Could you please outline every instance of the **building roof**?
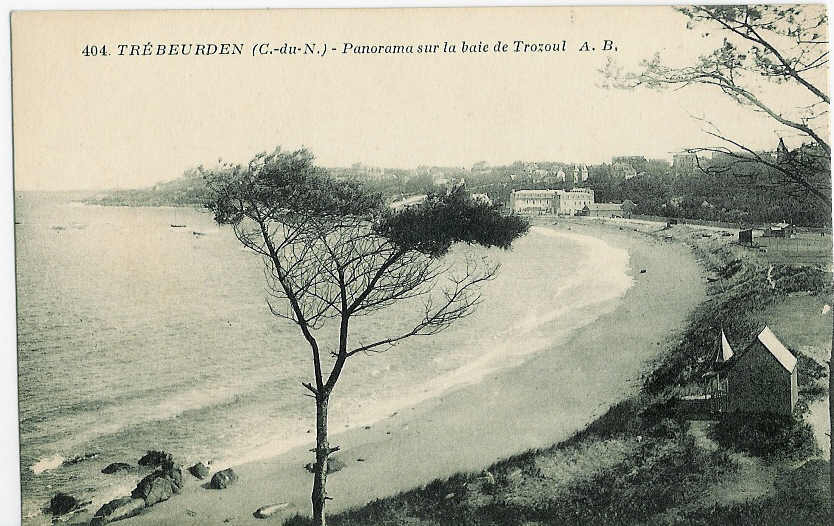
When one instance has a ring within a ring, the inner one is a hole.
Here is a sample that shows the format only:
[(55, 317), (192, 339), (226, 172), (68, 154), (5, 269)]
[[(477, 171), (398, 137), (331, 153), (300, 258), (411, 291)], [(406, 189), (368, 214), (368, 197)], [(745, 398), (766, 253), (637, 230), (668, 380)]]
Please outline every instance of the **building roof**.
[(556, 190), (516, 190), (514, 193), (517, 198), (552, 198), (556, 194)]
[(589, 195), (594, 193), (593, 189), (581, 187), (575, 187), (569, 190), (555, 190), (555, 192), (560, 195), (568, 195), (587, 194)]
[(796, 358), (781, 342), (766, 325), (757, 337), (758, 341), (771, 353), (788, 372), (793, 372), (797, 362)]
[(730, 345), (722, 328), (721, 335), (721, 347), (717, 356), (716, 361), (717, 363), (727, 362), (734, 354)]

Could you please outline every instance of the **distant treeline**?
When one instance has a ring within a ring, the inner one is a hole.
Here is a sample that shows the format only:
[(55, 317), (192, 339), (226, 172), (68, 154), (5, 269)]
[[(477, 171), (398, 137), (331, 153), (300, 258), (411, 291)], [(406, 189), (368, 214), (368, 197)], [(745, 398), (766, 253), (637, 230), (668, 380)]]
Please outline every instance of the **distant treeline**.
[[(638, 204), (638, 214), (748, 224), (786, 221), (802, 226), (831, 226), (830, 212), (814, 199), (783, 185), (763, 169), (732, 170), (722, 173), (706, 173), (696, 168), (684, 173), (675, 173), (667, 161), (650, 159), (641, 162), (636, 176), (627, 179), (610, 164), (588, 165), (588, 181), (573, 184), (575, 164), (551, 162), (525, 163), (519, 162), (503, 166), (487, 166), (481, 162), (469, 169), (454, 167), (421, 167), (415, 170), (397, 169), (328, 169), (336, 177), (360, 180), (372, 191), (379, 191), (392, 201), (406, 196), (437, 191), (439, 185), (464, 182), (470, 192), (487, 194), (494, 203), (508, 205), (511, 191), (523, 189), (567, 189), (577, 186), (593, 188), (596, 202), (621, 202), (628, 199)], [(181, 178), (144, 189), (116, 191), (85, 201), (102, 205), (129, 206), (203, 206), (207, 193), (201, 167), (186, 170)], [(558, 181), (559, 171), (564, 172), (567, 182)], [(821, 183), (830, 188), (830, 175), (826, 174), (828, 180)]]
[[(658, 174), (644, 173), (628, 180), (617, 179), (611, 176), (609, 166), (603, 165), (591, 169), (590, 187), (594, 189), (597, 202), (620, 202), (628, 198), (638, 204), (638, 213), (643, 214), (744, 224), (755, 224), (784, 221), (803, 226), (831, 226), (830, 212), (816, 198), (798, 193), (765, 173), (742, 176), (732, 173), (704, 173), (698, 169), (682, 176), (667, 172)], [(830, 187), (830, 177), (825, 186)]]
[(201, 168), (188, 169), (180, 178), (171, 181), (157, 184), (149, 188), (139, 189), (115, 190), (105, 194), (101, 194), (85, 199), (84, 203), (108, 206), (179, 206), (202, 207), (207, 197), (207, 190)]

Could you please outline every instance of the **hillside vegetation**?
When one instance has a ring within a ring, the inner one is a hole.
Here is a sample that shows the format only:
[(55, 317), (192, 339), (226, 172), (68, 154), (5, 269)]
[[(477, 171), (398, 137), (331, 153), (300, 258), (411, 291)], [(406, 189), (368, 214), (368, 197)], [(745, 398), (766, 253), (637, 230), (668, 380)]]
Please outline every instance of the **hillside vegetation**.
[[(750, 224), (786, 221), (802, 226), (831, 226), (831, 212), (805, 196), (796, 196), (774, 191), (775, 182), (765, 173), (705, 173), (698, 170), (676, 176), (665, 161), (649, 160), (641, 164), (640, 174), (627, 180), (615, 174), (611, 164), (589, 165), (589, 179), (577, 185), (594, 189), (597, 202), (621, 202), (627, 199), (637, 203), (639, 214)], [(518, 162), (511, 165), (488, 167), (475, 172), (460, 168), (427, 168), (420, 170), (385, 169), (380, 176), (372, 177), (360, 170), (328, 168), (332, 176), (360, 181), (370, 190), (380, 192), (390, 200), (398, 199), (405, 195), (424, 194), (438, 190), (436, 182), (443, 181), (447, 184), (464, 180), (469, 191), (487, 194), (493, 202), (508, 205), (511, 191), (522, 189), (566, 189), (575, 185), (557, 181), (554, 177), (561, 169), (572, 181), (574, 166), (568, 164), (549, 162), (534, 163), (539, 171), (550, 175), (537, 175), (524, 163)], [(202, 167), (186, 170), (181, 178), (144, 189), (114, 191), (86, 201), (93, 204), (131, 206), (202, 206), (207, 196)], [(433, 179), (432, 173), (443, 179)]]

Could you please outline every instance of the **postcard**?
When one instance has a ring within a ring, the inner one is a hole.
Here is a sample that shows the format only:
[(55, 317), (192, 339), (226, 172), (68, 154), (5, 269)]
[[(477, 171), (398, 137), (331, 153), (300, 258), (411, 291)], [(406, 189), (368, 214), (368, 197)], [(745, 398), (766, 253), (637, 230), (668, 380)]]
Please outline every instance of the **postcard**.
[(831, 524), (829, 365), (833, 337), (828, 19), (825, 5), (765, 5), (106, 11), (16, 11), (11, 16), (17, 350), (21, 504), (13, 513), (25, 524), (246, 525), (268, 520), (283, 525)]

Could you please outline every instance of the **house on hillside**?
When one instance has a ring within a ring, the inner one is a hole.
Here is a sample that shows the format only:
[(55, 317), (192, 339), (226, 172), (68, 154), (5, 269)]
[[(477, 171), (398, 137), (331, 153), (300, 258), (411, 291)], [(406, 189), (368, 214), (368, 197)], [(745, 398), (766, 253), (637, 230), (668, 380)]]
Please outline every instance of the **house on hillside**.
[(628, 164), (621, 162), (615, 162), (612, 166), (611, 170), (614, 177), (626, 180), (628, 180), (636, 176), (637, 172), (635, 168)]
[(681, 153), (673, 155), (673, 165), (672, 163), (673, 172), (677, 175), (691, 173), (695, 171), (698, 166), (698, 159), (696, 154), (690, 153)]
[(578, 215), (594, 217), (623, 217), (624, 213), (623, 204), (617, 203), (587, 203), (578, 213)]
[(738, 353), (734, 353), (723, 331), (721, 335), (721, 345), (712, 370), (704, 376), (708, 381), (708, 392), (712, 410), (720, 412), (764, 412), (791, 415), (798, 399), (797, 366), (797, 359), (784, 345), (769, 327), (765, 326), (748, 346)]
[(785, 222), (770, 224), (764, 232), (764, 237), (790, 238), (794, 236), (795, 230), (793, 226)]

